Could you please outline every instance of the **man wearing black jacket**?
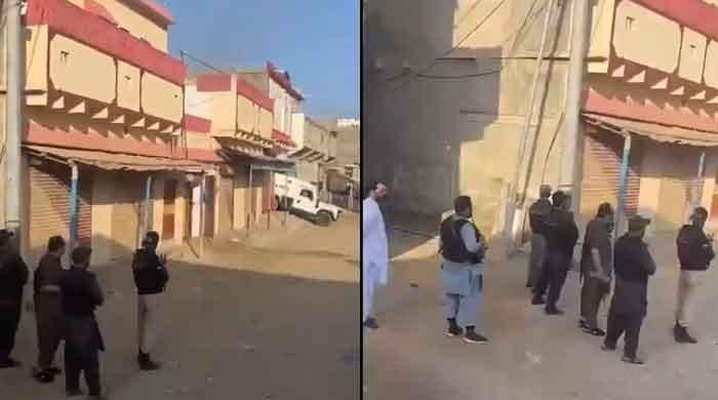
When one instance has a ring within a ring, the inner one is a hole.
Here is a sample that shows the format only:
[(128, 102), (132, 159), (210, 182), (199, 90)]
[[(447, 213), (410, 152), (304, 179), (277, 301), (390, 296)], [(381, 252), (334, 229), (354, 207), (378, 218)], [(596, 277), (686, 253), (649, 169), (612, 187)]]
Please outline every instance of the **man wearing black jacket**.
[(143, 241), (143, 248), (137, 250), (134, 256), (132, 267), (138, 294), (138, 363), (141, 370), (147, 371), (159, 369), (159, 365), (150, 358), (150, 350), (158, 332), (158, 313), (161, 302), (161, 298), (169, 278), (166, 266), (166, 258), (158, 256), (156, 251), (159, 243), (159, 236), (157, 232), (149, 231)]
[(562, 289), (572, 262), (574, 249), (578, 239), (579, 233), (570, 209), (571, 201), (570, 196), (562, 191), (557, 191), (552, 196), (553, 207), (548, 219), (549, 231), (547, 239), (547, 260), (540, 281), (534, 288), (534, 304), (541, 298), (542, 293), (548, 288), (549, 293), (546, 301), (545, 312), (550, 315), (560, 315), (564, 312), (556, 307), (560, 297)]
[(92, 251), (89, 247), (79, 246), (72, 251), (72, 267), (64, 275), (61, 282), (62, 304), (66, 322), (65, 341), (65, 366), (66, 390), (68, 397), (79, 396), (83, 394), (79, 386), (80, 376), (83, 372), (86, 381), (91, 399), (101, 399), (101, 392), (99, 358), (99, 351), (105, 351), (104, 342), (94, 313), (95, 309), (104, 303), (104, 296), (97, 279), (96, 275), (88, 271)]
[(27, 266), (12, 244), (12, 233), (4, 229), (0, 233), (0, 369), (17, 367), (21, 364), (9, 356), (15, 344), (15, 337), (20, 321), (24, 286), (27, 282), (29, 277), (29, 271)]
[(698, 288), (704, 279), (710, 263), (715, 256), (712, 244), (713, 240), (712, 236), (706, 235), (703, 229), (708, 216), (707, 210), (702, 207), (697, 207), (691, 217), (692, 224), (681, 227), (676, 241), (681, 270), (680, 273), (674, 331), (674, 338), (677, 343), (694, 343), (698, 342), (688, 332), (688, 327), (693, 304), (693, 299)]
[(548, 233), (547, 219), (550, 213), (552, 205), (549, 199), (551, 196), (551, 187), (543, 184), (540, 188), (540, 197), (529, 209), (529, 220), (532, 233), (531, 250), (529, 261), (528, 275), (526, 287), (532, 288), (538, 281), (545, 261), (547, 241), (546, 240)]

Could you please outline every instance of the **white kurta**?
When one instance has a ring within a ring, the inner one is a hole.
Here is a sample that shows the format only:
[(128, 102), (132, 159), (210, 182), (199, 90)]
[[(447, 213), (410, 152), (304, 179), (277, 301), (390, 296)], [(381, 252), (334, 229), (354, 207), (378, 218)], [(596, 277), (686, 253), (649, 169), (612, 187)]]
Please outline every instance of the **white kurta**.
[(374, 293), (376, 284), (385, 285), (388, 283), (388, 246), (385, 223), (380, 208), (375, 200), (370, 197), (363, 201), (362, 208), (362, 236), (363, 240), (362, 249), (362, 270), (363, 292), (363, 321), (372, 313)]

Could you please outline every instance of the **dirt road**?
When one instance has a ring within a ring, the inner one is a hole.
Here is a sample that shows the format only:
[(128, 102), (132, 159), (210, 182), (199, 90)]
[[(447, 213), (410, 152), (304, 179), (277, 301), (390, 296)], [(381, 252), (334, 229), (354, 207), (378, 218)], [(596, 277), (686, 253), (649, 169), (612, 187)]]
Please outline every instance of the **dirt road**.
[[(606, 353), (600, 350), (600, 339), (584, 334), (577, 328), (579, 287), (577, 274), (570, 274), (560, 305), (567, 311), (563, 317), (548, 317), (537, 307), (529, 305), (529, 295), (524, 286), (526, 274), (526, 256), (507, 262), (489, 259), (483, 304), (483, 323), (481, 329), (493, 341), (487, 346), (470, 345), (444, 336), (443, 300), (435, 244), (421, 239), (394, 235), (392, 243), (397, 255), (412, 250), (392, 263), (389, 286), (379, 293), (376, 306), (381, 329), (365, 333), (364, 342), (366, 400), (412, 399), (441, 400), (489, 399), (534, 400), (544, 399), (557, 400), (713, 399), (718, 391), (718, 315), (713, 311), (718, 304), (718, 273), (712, 271), (706, 283), (696, 312), (695, 331), (699, 345), (674, 345), (671, 335), (678, 269), (672, 237), (652, 239), (651, 248), (659, 264), (659, 271), (649, 284), (649, 310), (641, 335), (640, 353), (645, 356), (648, 364), (640, 368), (620, 362), (620, 352)], [(600, 323), (605, 324), (607, 305), (603, 305)]]
[[(242, 243), (219, 242), (207, 247), (206, 255), (200, 262), (185, 255), (184, 261), (172, 261), (170, 286), (163, 305), (163, 327), (154, 355), (165, 366), (161, 371), (141, 374), (136, 367), (135, 297), (129, 267), (124, 263), (99, 267), (97, 272), (107, 295), (107, 303), (97, 312), (108, 348), (101, 358), (103, 381), (111, 399), (125, 400), (196, 399), (314, 399), (318, 400), (359, 399), (359, 313), (358, 216), (347, 215), (331, 228), (318, 228), (304, 223), (289, 233), (261, 234)], [(23, 314), (15, 355), (25, 364), (22, 369), (0, 372), (0, 398), (10, 400), (64, 399), (63, 377), (53, 384), (41, 386), (29, 378), (29, 369), (36, 357), (34, 314)]]

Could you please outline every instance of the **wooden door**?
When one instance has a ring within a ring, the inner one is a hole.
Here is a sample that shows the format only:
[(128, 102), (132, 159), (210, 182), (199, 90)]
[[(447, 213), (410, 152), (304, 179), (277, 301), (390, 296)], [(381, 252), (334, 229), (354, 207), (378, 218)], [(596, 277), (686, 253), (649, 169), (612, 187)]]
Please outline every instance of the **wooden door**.
[(214, 221), (215, 217), (215, 176), (207, 176), (205, 183), (205, 187), (204, 206), (205, 210), (204, 221), (204, 237), (214, 237), (214, 229), (215, 225)]

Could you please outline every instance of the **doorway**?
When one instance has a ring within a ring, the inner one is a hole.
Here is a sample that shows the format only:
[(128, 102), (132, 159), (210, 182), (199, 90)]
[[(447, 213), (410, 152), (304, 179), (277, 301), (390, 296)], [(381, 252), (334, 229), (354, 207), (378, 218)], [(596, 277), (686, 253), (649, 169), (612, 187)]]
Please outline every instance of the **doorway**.
[(175, 238), (175, 218), (176, 210), (177, 180), (165, 180), (164, 194), (164, 198), (162, 230), (162, 240), (171, 240)]

